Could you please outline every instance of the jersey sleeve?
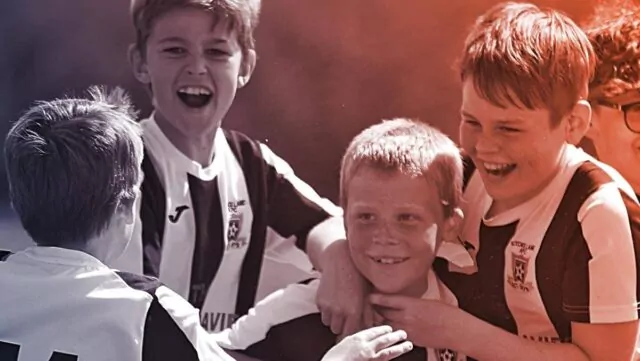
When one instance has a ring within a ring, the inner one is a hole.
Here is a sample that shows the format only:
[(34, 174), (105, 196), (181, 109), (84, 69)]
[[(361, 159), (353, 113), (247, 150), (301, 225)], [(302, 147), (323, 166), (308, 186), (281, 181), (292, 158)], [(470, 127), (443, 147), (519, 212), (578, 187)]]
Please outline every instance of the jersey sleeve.
[(267, 164), (266, 170), (268, 201), (268, 226), (274, 230), (283, 238), (296, 237), (296, 244), (301, 250), (306, 250), (306, 238), (311, 229), (326, 219), (333, 216), (342, 216), (342, 210), (327, 199), (320, 197), (312, 187), (297, 177), (290, 165), (276, 154), (265, 144), (260, 144), (261, 155)]
[(567, 264), (562, 286), (563, 302), (563, 309), (567, 318), (573, 322), (590, 323), (620, 323), (638, 319), (640, 267), (640, 208), (637, 202), (623, 192), (615, 184), (611, 183), (598, 188), (583, 204), (578, 214), (579, 227), (571, 240), (567, 255)]
[(206, 360), (233, 361), (232, 357), (225, 353), (210, 335), (200, 325), (198, 310), (191, 306), (188, 302), (165, 286), (160, 286), (155, 290), (154, 298), (150, 307), (144, 331), (143, 348), (143, 361), (161, 361), (165, 360), (202, 361)]

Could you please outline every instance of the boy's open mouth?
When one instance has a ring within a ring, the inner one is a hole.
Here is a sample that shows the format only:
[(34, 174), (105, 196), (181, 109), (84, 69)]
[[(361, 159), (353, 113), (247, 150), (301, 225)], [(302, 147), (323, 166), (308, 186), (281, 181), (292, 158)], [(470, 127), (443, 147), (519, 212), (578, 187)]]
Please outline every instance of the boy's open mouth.
[(377, 257), (371, 256), (370, 258), (375, 262), (380, 264), (387, 265), (391, 265), (398, 264), (404, 262), (410, 258), (408, 257)]
[(182, 102), (189, 107), (194, 108), (201, 108), (205, 106), (209, 103), (212, 98), (212, 92), (206, 88), (200, 87), (189, 86), (187, 87), (182, 87), (177, 91), (177, 95)]
[(483, 165), (485, 171), (490, 175), (503, 177), (511, 173), (516, 168), (516, 164), (486, 163), (486, 161)]

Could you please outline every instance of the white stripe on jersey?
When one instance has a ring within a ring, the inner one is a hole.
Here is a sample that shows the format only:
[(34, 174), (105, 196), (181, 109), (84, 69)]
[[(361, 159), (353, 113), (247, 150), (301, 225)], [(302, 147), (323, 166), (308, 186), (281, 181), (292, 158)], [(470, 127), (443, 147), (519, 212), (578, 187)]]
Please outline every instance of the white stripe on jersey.
[(581, 224), (583, 235), (592, 257), (589, 263), (589, 310), (577, 310), (589, 313), (589, 318), (591, 323), (599, 323), (622, 322), (637, 319), (638, 315), (636, 264), (633, 242), (625, 242), (621, 240), (631, 240), (632, 236), (629, 227), (629, 216), (618, 186), (614, 183), (610, 183), (601, 187), (598, 191), (588, 198), (579, 211), (578, 217)]
[(176, 324), (183, 330), (187, 338), (196, 349), (200, 360), (211, 360), (230, 361), (234, 360), (222, 350), (208, 332), (200, 326), (200, 319), (199, 315), (187, 301), (165, 286), (161, 286), (155, 291), (159, 302), (167, 311)]

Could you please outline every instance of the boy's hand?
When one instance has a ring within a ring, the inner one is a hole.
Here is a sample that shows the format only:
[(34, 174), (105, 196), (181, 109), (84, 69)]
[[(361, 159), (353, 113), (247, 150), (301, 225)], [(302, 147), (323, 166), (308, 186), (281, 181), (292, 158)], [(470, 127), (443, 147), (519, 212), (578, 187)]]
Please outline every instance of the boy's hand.
[(408, 340), (399, 344), (398, 343), (407, 339), (407, 334), (401, 330), (397, 330), (392, 332), (392, 328), (388, 326), (379, 326), (356, 333), (345, 338), (335, 346), (323, 357), (322, 361), (385, 361), (393, 359), (412, 350), (413, 346)]
[(409, 340), (418, 346), (442, 349), (456, 349), (456, 336), (463, 330), (462, 319), (463, 312), (459, 309), (438, 301), (428, 300), (396, 295), (371, 294), (370, 300), (380, 315), (385, 318), (385, 323), (396, 329), (401, 329), (407, 332)]
[(340, 339), (372, 325), (368, 324), (363, 325), (363, 306), (368, 289), (366, 280), (358, 271), (351, 259), (346, 240), (339, 240), (329, 245), (323, 254), (322, 263), (322, 275), (316, 298), (316, 302), (322, 315), (322, 322), (332, 330)]

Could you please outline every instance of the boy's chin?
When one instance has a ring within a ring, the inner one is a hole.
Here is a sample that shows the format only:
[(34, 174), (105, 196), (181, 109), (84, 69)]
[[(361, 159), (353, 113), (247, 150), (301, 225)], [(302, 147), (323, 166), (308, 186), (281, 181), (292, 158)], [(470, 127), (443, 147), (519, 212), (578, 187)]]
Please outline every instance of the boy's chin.
[(404, 294), (404, 290), (407, 288), (402, 284), (397, 283), (393, 284), (372, 283), (373, 288), (374, 292), (384, 294), (394, 295), (399, 294)]

